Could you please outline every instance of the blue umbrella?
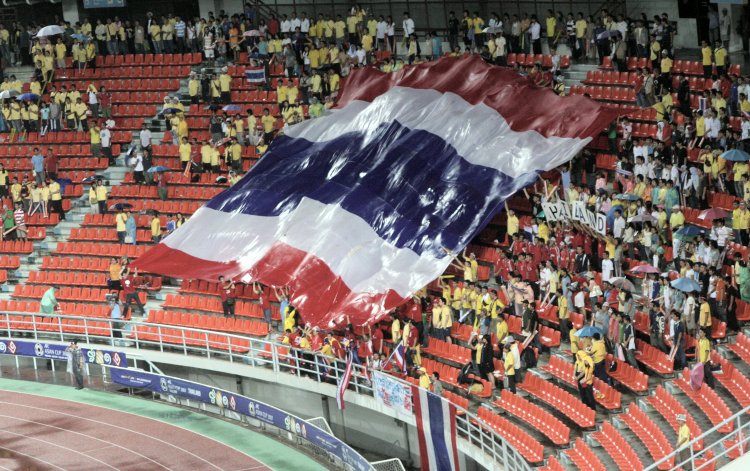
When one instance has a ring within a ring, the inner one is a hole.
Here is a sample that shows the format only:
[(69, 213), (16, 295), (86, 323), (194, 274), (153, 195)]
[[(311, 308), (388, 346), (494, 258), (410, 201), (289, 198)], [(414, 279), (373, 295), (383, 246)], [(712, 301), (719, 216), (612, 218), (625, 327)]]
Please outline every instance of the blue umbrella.
[(679, 278), (674, 280), (669, 284), (674, 288), (686, 292), (699, 292), (701, 288), (700, 284), (694, 280), (690, 278)]
[(600, 328), (595, 326), (587, 325), (577, 331), (575, 334), (578, 338), (584, 337), (592, 337), (596, 333), (603, 334)]
[(132, 209), (133, 205), (129, 203), (123, 202), (119, 202), (121, 203), (116, 203), (110, 206), (109, 209), (111, 211), (116, 211)]
[(183, 111), (178, 108), (174, 107), (170, 107), (163, 110), (162, 109), (162, 113), (168, 113), (175, 114)]
[(241, 109), (242, 108), (238, 105), (230, 104), (231, 105), (226, 105), (221, 109), (224, 111), (240, 111)]
[(91, 183), (98, 180), (102, 180), (105, 178), (104, 175), (99, 174), (95, 174), (84, 178), (81, 183)]
[(623, 194), (618, 194), (614, 196), (614, 199), (625, 201), (636, 201), (640, 199), (637, 195), (629, 193), (625, 193)]
[(73, 184), (72, 180), (65, 178), (60, 178), (56, 180), (57, 182), (60, 186), (60, 193), (63, 194), (65, 193), (65, 188), (68, 186)]
[(611, 207), (607, 214), (606, 221), (607, 219), (607, 227), (613, 227), (614, 225), (615, 214), (614, 214), (616, 210), (624, 211), (624, 210), (623, 206), (618, 204)]
[(674, 234), (682, 239), (690, 239), (702, 234), (705, 234), (706, 231), (695, 226), (685, 226), (679, 230)]
[(171, 171), (171, 169), (167, 167), (161, 166), (153, 166), (148, 169), (147, 172), (150, 173), (160, 172)]
[(750, 154), (741, 150), (737, 149), (732, 149), (721, 154), (721, 158), (731, 161), (750, 161)]
[(89, 36), (84, 34), (78, 33), (76, 33), (71, 35), (71, 38), (80, 41), (87, 41), (93, 39)]
[(34, 101), (39, 100), (40, 96), (32, 93), (24, 93), (16, 97), (16, 100), (20, 101), (24, 101), (29, 100)]

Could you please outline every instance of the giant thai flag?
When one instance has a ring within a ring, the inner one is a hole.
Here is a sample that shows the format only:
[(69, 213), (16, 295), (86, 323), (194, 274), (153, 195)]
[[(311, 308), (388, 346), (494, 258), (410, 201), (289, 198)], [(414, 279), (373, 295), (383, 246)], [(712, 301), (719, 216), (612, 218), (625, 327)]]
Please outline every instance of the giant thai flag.
[(421, 470), (450, 471), (455, 471), (459, 470), (456, 437), (456, 409), (454, 405), (440, 397), (422, 388), (412, 385), (412, 394), (417, 427), (421, 466)]
[(141, 270), (175, 277), (215, 280), (220, 274), (290, 288), (293, 302), (306, 322), (325, 327), (344, 322), (347, 314), (354, 326), (377, 320), (442, 273), (451, 261), (443, 249), (459, 252), (490, 220), (510, 195), (533, 182), (541, 171), (550, 170), (570, 160), (615, 118), (614, 112), (582, 96), (558, 97), (551, 90), (541, 89), (509, 69), (487, 65), (477, 57), (447, 58), (386, 74), (370, 68), (354, 70), (346, 80), (337, 107), (330, 114), (292, 126), (273, 142), (264, 156), (243, 179), (208, 202), (187, 223), (134, 263)]

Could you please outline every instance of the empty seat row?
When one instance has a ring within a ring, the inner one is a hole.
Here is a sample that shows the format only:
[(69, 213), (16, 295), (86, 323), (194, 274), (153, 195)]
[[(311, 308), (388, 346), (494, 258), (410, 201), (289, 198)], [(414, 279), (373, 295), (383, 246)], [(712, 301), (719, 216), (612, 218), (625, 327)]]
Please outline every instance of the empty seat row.
[[(653, 395), (649, 396), (646, 400), (653, 408), (656, 412), (660, 414), (673, 430), (677, 433), (680, 425), (677, 419), (677, 415), (684, 415), (693, 440), (704, 433), (693, 417), (680, 402), (661, 385), (658, 385)], [(699, 440), (693, 446), (694, 451), (700, 451), (703, 447), (703, 440)]]
[[(636, 435), (641, 442), (645, 445), (654, 462), (658, 461), (662, 459), (673, 452), (673, 447), (660, 428), (654, 423), (652, 419), (635, 404), (631, 404), (628, 408), (627, 413), (618, 416)], [(658, 466), (658, 469), (663, 470), (672, 469), (674, 462), (674, 458), (670, 458)]]
[[(73, 228), (68, 238), (69, 241), (91, 241), (114, 242), (118, 241), (116, 229), (91, 228), (87, 228)], [(151, 242), (152, 238), (150, 230), (136, 230), (136, 243), (144, 243)]]
[(432, 355), (452, 361), (463, 365), (470, 361), (472, 356), (472, 351), (468, 348), (456, 344), (430, 337), (428, 347), (423, 349), (423, 351)]
[(591, 435), (605, 450), (609, 456), (613, 459), (619, 470), (624, 471), (642, 471), (644, 467), (638, 455), (633, 448), (631, 444), (627, 442), (617, 429), (610, 423), (610, 422), (604, 421), (600, 430)]
[[(165, 301), (162, 305), (164, 308), (181, 309), (196, 311), (201, 311), (215, 313), (223, 313), (220, 299), (203, 297), (168, 294)], [(249, 317), (260, 319), (264, 318), (259, 304), (246, 301), (237, 301), (235, 305), (235, 315)], [(281, 319), (278, 306), (272, 306), (272, 319), (277, 320)]]
[(596, 412), (592, 409), (582, 403), (578, 397), (551, 383), (531, 373), (524, 375), (524, 380), (517, 387), (523, 391), (554, 408), (567, 417), (577, 425), (582, 428), (589, 428), (595, 426)]
[(79, 255), (103, 257), (118, 257), (126, 256), (131, 259), (137, 258), (146, 251), (149, 247), (136, 245), (124, 244), (112, 244), (84, 242), (59, 242), (53, 254), (68, 255)]
[(648, 391), (648, 376), (636, 368), (624, 361), (617, 360), (617, 366), (615, 370), (611, 371), (610, 367), (613, 361), (615, 361), (612, 355), (608, 354), (605, 360), (605, 363), (609, 376), (623, 385), (635, 393), (644, 393)]
[(525, 423), (534, 428), (551, 440), (553, 444), (560, 446), (568, 444), (570, 440), (570, 429), (558, 419), (551, 414), (540, 407), (513, 393), (507, 389), (503, 389), (499, 400), (493, 402), (494, 405), (517, 417)]
[[(179, 199), (207, 201), (220, 193), (224, 189), (219, 187), (182, 186), (167, 186), (167, 196), (171, 199)], [(144, 198), (153, 199), (158, 198), (157, 186), (133, 185), (120, 185), (112, 187), (110, 198)]]
[(248, 353), (250, 345), (250, 340), (221, 334), (212, 334), (191, 330), (177, 329), (157, 326), (139, 325), (133, 332), (131, 337), (139, 341), (168, 343), (178, 346), (207, 347), (220, 350), (229, 351), (233, 353)]
[[(711, 423), (715, 426), (725, 421), (733, 414), (721, 397), (712, 389), (708, 387), (702, 387), (697, 391), (693, 389), (690, 383), (690, 372), (686, 367), (681, 378), (676, 378), (673, 382), (688, 398), (692, 400), (699, 409), (707, 416)], [(717, 430), (722, 433), (728, 433), (733, 430), (734, 422), (729, 422)]]
[[(574, 378), (574, 365), (555, 355), (551, 355), (548, 364), (541, 367), (541, 369), (547, 372), (570, 387), (577, 388), (576, 382)], [(603, 381), (594, 377), (594, 390), (600, 394), (595, 394), (595, 399), (598, 404), (608, 410), (616, 410), (622, 407), (622, 400), (621, 393), (613, 388)]]
[[(180, 289), (180, 293), (219, 296), (221, 289), (218, 282), (214, 282), (203, 280), (183, 280)], [(258, 300), (259, 296), (255, 293), (251, 284), (237, 283), (235, 286), (235, 296), (238, 298)], [(269, 298), (271, 302), (279, 302), (274, 292), (271, 290)]]
[(648, 368), (660, 375), (671, 375), (674, 371), (674, 360), (666, 353), (637, 338), (636, 343), (637, 360)]
[(487, 428), (496, 432), (512, 446), (530, 463), (541, 463), (543, 460), (544, 446), (522, 429), (508, 420), (494, 413), (490, 410), (484, 407), (480, 407), (477, 412), (477, 416), (481, 424)]
[[(69, 157), (64, 157), (59, 159), (59, 169), (64, 170), (105, 170), (108, 166), (107, 158), (83, 158), (77, 157), (73, 158)], [(6, 158), (4, 161), (4, 165), (7, 170), (22, 170), (30, 172), (32, 168), (30, 160), (27, 158), (14, 159)]]
[(31, 241), (9, 241), (0, 241), (0, 253), (9, 254), (28, 254), (32, 253), (33, 249), (33, 245)]
[(149, 322), (157, 324), (177, 325), (180, 326), (206, 330), (214, 330), (262, 337), (268, 335), (268, 325), (263, 322), (255, 321), (247, 319), (231, 318), (227, 318), (211, 315), (192, 314), (190, 313), (158, 310), (149, 311)]
[[(55, 296), (58, 301), (86, 302), (99, 303), (106, 303), (106, 295), (110, 292), (106, 289), (81, 287), (63, 287), (56, 290)], [(41, 299), (43, 295), (50, 287), (42, 285), (15, 285), (12, 296), (15, 298), (20, 298)], [(146, 292), (138, 292), (139, 297), (144, 304), (146, 300)]]
[(0, 269), (9, 270), (15, 270), (20, 268), (20, 256), (14, 255), (0, 255)]

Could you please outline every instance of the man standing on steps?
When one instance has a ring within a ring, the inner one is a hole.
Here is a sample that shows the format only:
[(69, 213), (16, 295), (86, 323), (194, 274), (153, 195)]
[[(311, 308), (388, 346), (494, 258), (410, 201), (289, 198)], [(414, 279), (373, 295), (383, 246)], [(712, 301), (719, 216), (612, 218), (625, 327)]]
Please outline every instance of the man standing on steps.
[(70, 365), (69, 372), (71, 369), (76, 382), (76, 389), (80, 390), (84, 388), (83, 375), (84, 361), (81, 349), (77, 344), (77, 341), (73, 341), (66, 350), (66, 352), (69, 356)]
[(51, 212), (54, 212), (58, 214), (61, 221), (65, 220), (65, 214), (63, 210), (62, 201), (62, 197), (60, 184), (56, 181), (52, 180), (51, 182), (49, 178), (47, 180), (47, 185), (49, 190), (50, 198), (50, 202)]

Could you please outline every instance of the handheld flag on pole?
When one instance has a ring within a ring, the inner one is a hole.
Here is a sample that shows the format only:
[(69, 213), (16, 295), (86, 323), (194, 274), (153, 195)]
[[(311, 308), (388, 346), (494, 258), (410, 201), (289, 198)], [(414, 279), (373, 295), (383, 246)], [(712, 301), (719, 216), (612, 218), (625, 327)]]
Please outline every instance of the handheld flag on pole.
[(344, 394), (347, 389), (351, 379), (353, 367), (353, 353), (351, 349), (347, 349), (347, 354), (346, 367), (343, 375), (338, 381), (336, 397), (339, 410), (344, 410), (345, 408)]
[(262, 84), (266, 82), (265, 67), (261, 66), (248, 66), (245, 70), (245, 76), (248, 83), (253, 84)]

